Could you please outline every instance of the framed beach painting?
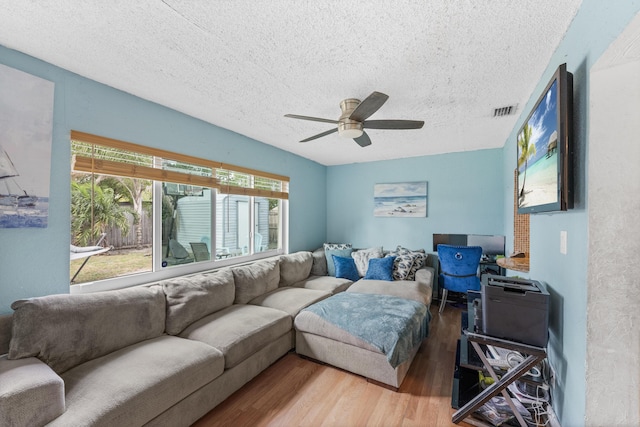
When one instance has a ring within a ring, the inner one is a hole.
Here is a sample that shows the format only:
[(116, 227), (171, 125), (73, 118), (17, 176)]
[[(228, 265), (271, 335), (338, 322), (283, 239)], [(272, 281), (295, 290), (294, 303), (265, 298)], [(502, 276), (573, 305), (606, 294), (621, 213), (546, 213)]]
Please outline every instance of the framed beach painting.
[(390, 183), (374, 184), (374, 217), (418, 217), (425, 218), (427, 215), (427, 181), (423, 182), (410, 182)]
[(15, 69), (0, 64), (0, 131), (0, 228), (47, 228), (48, 216), (54, 91), (54, 83)]

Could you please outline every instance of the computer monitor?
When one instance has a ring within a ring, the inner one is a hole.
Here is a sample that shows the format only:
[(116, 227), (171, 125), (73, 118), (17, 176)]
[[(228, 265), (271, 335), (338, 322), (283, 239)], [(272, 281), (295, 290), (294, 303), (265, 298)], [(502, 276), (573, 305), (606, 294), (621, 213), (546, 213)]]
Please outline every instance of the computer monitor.
[(467, 234), (433, 234), (433, 251), (437, 253), (437, 244), (444, 244), (458, 246), (467, 246)]
[(460, 246), (479, 246), (483, 248), (483, 255), (493, 258), (497, 255), (505, 255), (505, 236), (499, 235), (449, 234), (433, 234), (433, 251), (436, 252), (438, 244), (444, 244)]
[(467, 242), (467, 246), (481, 246), (483, 249), (483, 255), (491, 256), (495, 257), (497, 255), (505, 255), (505, 236), (499, 235), (468, 235)]

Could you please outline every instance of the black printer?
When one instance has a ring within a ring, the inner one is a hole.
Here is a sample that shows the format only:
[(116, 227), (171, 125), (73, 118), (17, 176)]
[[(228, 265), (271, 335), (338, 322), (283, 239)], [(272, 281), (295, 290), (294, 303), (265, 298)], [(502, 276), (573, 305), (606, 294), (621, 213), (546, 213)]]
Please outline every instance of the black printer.
[(539, 347), (546, 347), (548, 339), (549, 294), (543, 286), (537, 281), (493, 275), (483, 275), (481, 291), (482, 301), (482, 326), (484, 334), (495, 337)]

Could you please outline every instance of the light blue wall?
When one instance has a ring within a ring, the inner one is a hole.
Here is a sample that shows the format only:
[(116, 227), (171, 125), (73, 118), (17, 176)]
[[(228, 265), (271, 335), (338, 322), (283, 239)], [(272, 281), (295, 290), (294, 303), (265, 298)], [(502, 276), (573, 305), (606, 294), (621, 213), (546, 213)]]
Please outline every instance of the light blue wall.
[[(431, 253), (433, 233), (492, 234), (502, 234), (504, 227), (503, 207), (505, 190), (502, 174), (502, 149), (472, 151), (395, 160), (328, 167), (327, 176), (327, 239), (332, 242), (352, 243), (356, 247), (366, 247), (383, 245), (385, 249), (392, 249), (399, 245), (414, 249), (423, 248)], [(426, 218), (398, 218), (373, 217), (373, 192), (375, 183), (411, 182), (412, 181), (428, 181), (428, 212)]]
[(70, 151), (69, 134), (72, 129), (234, 164), (289, 176), (291, 180), (290, 191), (290, 251), (314, 248), (322, 244), (326, 235), (326, 167), (270, 146), (97, 83), (15, 51), (0, 46), (0, 63), (54, 82), (55, 88), (49, 226), (45, 229), (0, 229), (0, 313), (10, 312), (9, 304), (16, 299), (69, 292), (70, 194)]
[[(547, 283), (552, 297), (551, 303), (549, 359), (557, 372), (558, 382), (555, 388), (553, 404), (563, 426), (580, 426), (585, 424), (585, 365), (587, 341), (586, 330), (587, 302), (587, 255), (589, 250), (586, 187), (588, 171), (586, 167), (589, 150), (589, 76), (591, 66), (640, 9), (640, 1), (608, 2), (596, 0), (585, 0), (527, 103), (521, 110), (522, 114), (505, 144), (504, 153), (503, 180), (510, 185), (505, 195), (504, 216), (509, 218), (513, 211), (513, 172), (516, 166), (516, 134), (558, 65), (565, 63), (574, 76), (575, 178), (575, 208), (569, 211), (550, 214), (536, 214), (530, 216), (531, 258), (530, 277)], [(560, 253), (560, 234), (563, 230), (568, 232), (568, 250), (566, 256)], [(505, 233), (510, 236), (513, 232), (513, 221), (505, 221)], [(614, 259), (610, 268), (616, 268)]]

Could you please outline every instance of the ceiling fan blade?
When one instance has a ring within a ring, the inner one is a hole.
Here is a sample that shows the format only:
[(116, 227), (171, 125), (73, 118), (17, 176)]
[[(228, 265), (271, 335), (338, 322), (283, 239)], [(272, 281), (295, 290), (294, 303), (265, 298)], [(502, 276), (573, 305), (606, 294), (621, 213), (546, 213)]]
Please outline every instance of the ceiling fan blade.
[(291, 114), (286, 114), (285, 117), (299, 119), (312, 121), (329, 123), (333, 124), (337, 124), (338, 122), (339, 121), (329, 119), (319, 118), (314, 117), (306, 116)]
[(388, 95), (378, 92), (374, 92), (361, 102), (354, 110), (349, 117), (349, 119), (361, 122), (365, 120), (377, 111), (388, 99)]
[(365, 146), (371, 145), (371, 141), (367, 133), (366, 132), (362, 132), (364, 133), (359, 137), (354, 139), (355, 142), (362, 147), (367, 147)]
[(335, 128), (321, 133), (302, 140), (298, 142), (304, 143), (330, 134), (337, 132), (337, 128)]
[(423, 127), (425, 121), (403, 120), (371, 120), (363, 122), (363, 128), (376, 129), (419, 129)]

